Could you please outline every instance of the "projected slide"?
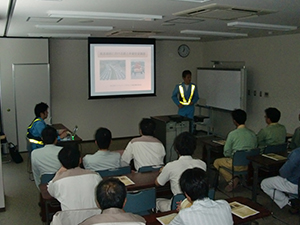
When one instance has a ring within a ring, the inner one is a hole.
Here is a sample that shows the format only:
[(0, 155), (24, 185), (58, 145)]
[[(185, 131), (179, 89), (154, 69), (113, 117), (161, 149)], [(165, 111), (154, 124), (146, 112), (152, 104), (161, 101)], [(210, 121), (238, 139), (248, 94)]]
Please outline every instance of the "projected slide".
[(148, 94), (153, 94), (155, 89), (154, 78), (154, 45), (136, 44), (90, 44), (90, 96), (114, 96)]

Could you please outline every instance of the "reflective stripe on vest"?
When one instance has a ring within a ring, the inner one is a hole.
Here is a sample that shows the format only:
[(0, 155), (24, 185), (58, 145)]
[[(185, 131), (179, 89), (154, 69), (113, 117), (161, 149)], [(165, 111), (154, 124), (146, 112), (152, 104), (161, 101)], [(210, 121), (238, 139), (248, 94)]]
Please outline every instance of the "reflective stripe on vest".
[(179, 90), (182, 101), (178, 101), (183, 105), (188, 105), (190, 104), (194, 94), (195, 87), (196, 86), (192, 84), (191, 87), (191, 93), (188, 101), (185, 99), (183, 86), (181, 85), (179, 85)]
[(32, 123), (28, 126), (27, 133), (27, 137), (29, 142), (35, 144), (44, 145), (43, 142), (43, 141), (35, 139), (34, 140), (34, 136), (29, 133), (29, 129), (31, 129), (34, 123), (38, 121), (42, 121), (41, 120), (40, 118), (36, 118), (36, 119), (32, 121)]
[(30, 143), (42, 145), (44, 145), (42, 141), (40, 141), (33, 139), (28, 139)]

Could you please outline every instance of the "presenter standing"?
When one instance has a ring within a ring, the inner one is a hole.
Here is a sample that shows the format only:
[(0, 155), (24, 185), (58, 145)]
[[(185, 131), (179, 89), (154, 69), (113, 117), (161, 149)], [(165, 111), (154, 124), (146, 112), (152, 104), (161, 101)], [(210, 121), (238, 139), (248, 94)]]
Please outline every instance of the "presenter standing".
[(194, 118), (194, 113), (195, 109), (194, 105), (196, 104), (199, 99), (198, 90), (196, 84), (192, 83), (191, 82), (192, 75), (191, 71), (185, 69), (182, 73), (183, 82), (175, 86), (174, 90), (172, 94), (172, 99), (179, 109), (178, 114), (184, 117), (186, 117), (193, 120)]

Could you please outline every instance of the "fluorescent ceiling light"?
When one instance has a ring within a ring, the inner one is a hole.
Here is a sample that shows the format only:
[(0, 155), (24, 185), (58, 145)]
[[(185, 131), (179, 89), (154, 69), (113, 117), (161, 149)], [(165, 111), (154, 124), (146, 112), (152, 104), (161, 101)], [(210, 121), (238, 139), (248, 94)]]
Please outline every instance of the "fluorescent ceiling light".
[(71, 37), (78, 38), (89, 37), (92, 35), (88, 34), (80, 34), (64, 33), (28, 33), (28, 36), (31, 37)]
[(193, 30), (183, 30), (179, 33), (186, 34), (191, 34), (200, 35), (215, 36), (232, 37), (246, 37), (249, 35), (245, 33), (238, 33), (222, 32), (209, 31)]
[(149, 38), (161, 39), (172, 40), (199, 40), (202, 38), (198, 37), (189, 37), (173, 36), (149, 36)]
[(125, 20), (129, 20), (148, 21), (152, 21), (158, 19), (162, 19), (162, 16), (160, 15), (137, 14), (118, 13), (100, 12), (95, 12), (75, 11), (61, 11), (57, 10), (59, 11), (48, 11), (48, 16), (50, 17), (71, 18), (75, 18), (96, 19), (104, 19)]
[(297, 26), (293, 26), (279, 25), (268, 24), (256, 23), (245, 22), (241, 22), (235, 21), (237, 22), (231, 22), (227, 23), (227, 26), (230, 26), (242, 28), (262, 29), (271, 30), (284, 31), (288, 31), (297, 29)]
[(210, 1), (211, 0), (175, 0), (173, 1), (178, 1), (191, 2), (202, 3)]
[(113, 27), (111, 26), (80, 26), (62, 25), (35, 25), (36, 28), (44, 29), (61, 30), (86, 30), (103, 31), (109, 31), (113, 29)]

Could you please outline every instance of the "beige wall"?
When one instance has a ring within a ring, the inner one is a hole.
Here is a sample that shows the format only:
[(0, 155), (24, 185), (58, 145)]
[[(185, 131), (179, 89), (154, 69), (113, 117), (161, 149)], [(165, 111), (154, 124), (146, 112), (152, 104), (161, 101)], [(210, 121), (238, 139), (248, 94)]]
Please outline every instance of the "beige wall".
[(144, 117), (173, 114), (177, 114), (177, 108), (171, 100), (171, 94), (175, 85), (182, 81), (181, 76), (181, 72), (186, 69), (190, 69), (196, 79), (196, 69), (202, 64), (202, 44), (195, 42), (184, 42), (191, 47), (191, 54), (186, 58), (180, 58), (177, 53), (177, 48), (183, 42), (175, 41), (157, 41), (156, 48), (156, 97), (130, 98), (88, 100), (88, 44), (87, 40), (69, 40), (55, 39), (50, 41), (51, 88), (52, 100), (52, 122), (56, 123), (60, 122), (71, 128), (78, 124), (78, 133), (83, 139), (88, 140), (93, 139), (94, 131), (101, 126), (109, 128), (112, 131), (113, 137), (125, 137), (138, 135), (138, 123)]
[[(46, 39), (3, 38), (0, 38), (0, 67), (1, 89), (1, 116), (3, 128), (6, 135), (7, 135), (8, 141), (12, 142), (16, 144), (17, 142), (17, 136), (16, 132), (17, 128), (16, 119), (16, 111), (14, 89), (13, 73), (12, 68), (13, 64), (19, 64), (42, 63), (48, 63), (48, 40)], [(24, 136), (24, 143), (25, 141), (26, 129), (23, 134), (18, 134)], [(34, 116), (34, 112), (32, 108), (32, 120)]]
[[(265, 126), (264, 117), (264, 109), (268, 107), (276, 107), (281, 111), (282, 115), (280, 122), (286, 126), (288, 132), (293, 133), (295, 128), (299, 126), (298, 115), (300, 111), (300, 105), (299, 101), (300, 97), (299, 85), (300, 77), (300, 34), (290, 35), (262, 38), (245, 39), (205, 43), (203, 48), (204, 56), (204, 66), (211, 66), (210, 60), (231, 61), (245, 61), (248, 72), (248, 88), (251, 92), (251, 95), (247, 97), (248, 126), (256, 132), (261, 128)], [(229, 130), (233, 129), (233, 125), (227, 123), (230, 121), (230, 114), (219, 111), (214, 113), (214, 127), (215, 131), (226, 135)], [(252, 96), (254, 90), (259, 93), (260, 91), (269, 93), (269, 97)], [(222, 121), (228, 121), (225, 123)]]

